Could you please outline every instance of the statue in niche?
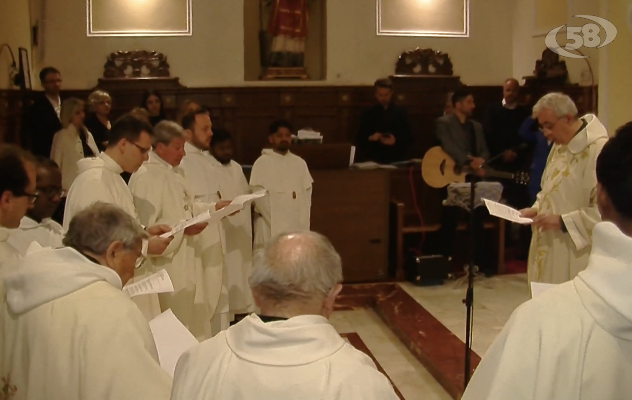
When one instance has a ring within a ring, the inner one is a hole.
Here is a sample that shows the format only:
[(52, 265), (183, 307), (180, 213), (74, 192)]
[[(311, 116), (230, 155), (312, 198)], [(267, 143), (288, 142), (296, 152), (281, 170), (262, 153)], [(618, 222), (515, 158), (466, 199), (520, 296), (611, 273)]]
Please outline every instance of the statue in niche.
[(307, 26), (309, 5), (316, 0), (260, 0), (260, 16), (261, 20), (260, 39), (261, 64), (265, 69), (262, 79), (289, 78), (297, 78), (306, 79), (307, 75), (305, 71), (305, 46), (308, 35)]

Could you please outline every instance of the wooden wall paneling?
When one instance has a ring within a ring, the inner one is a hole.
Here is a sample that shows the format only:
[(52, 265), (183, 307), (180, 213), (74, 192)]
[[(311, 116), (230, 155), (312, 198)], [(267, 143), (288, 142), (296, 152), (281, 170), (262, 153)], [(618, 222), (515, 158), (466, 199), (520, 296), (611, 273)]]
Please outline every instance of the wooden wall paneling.
[[(185, 100), (190, 99), (210, 107), (214, 125), (231, 131), (235, 137), (236, 150), (235, 159), (241, 163), (250, 164), (259, 156), (261, 149), (267, 142), (267, 129), (271, 121), (277, 118), (286, 118), (297, 128), (308, 126), (321, 131), (328, 143), (344, 142), (355, 143), (361, 113), (374, 104), (373, 86), (309, 87), (291, 87), (263, 86), (258, 87), (200, 88), (166, 88), (160, 92), (166, 97), (165, 108), (168, 117), (175, 118), (179, 107)], [(460, 84), (458, 77), (430, 78), (394, 78), (397, 104), (407, 107), (414, 140), (409, 150), (410, 158), (420, 158), (434, 143), (434, 120), (441, 115), (446, 94)], [(21, 102), (29, 103), (40, 93), (29, 91), (25, 92), (2, 90), (0, 97), (9, 103), (4, 108), (5, 117), (0, 116), (0, 130), (2, 140), (17, 141), (21, 117)], [(575, 100), (581, 113), (585, 113), (590, 104), (591, 88), (570, 85), (562, 87), (523, 87), (524, 99), (531, 104), (549, 91), (565, 91)], [(131, 87), (124, 89), (109, 90), (113, 99), (112, 120), (140, 104), (143, 91), (141, 87)], [(471, 86), (477, 106), (473, 117), (481, 122), (488, 103), (500, 100), (502, 96), (501, 86)], [(64, 90), (61, 95), (62, 99), (75, 96), (84, 100), (93, 90)]]
[(4, 90), (0, 92), (0, 142), (20, 144), (20, 139), (19, 134), (22, 121), (23, 107), (22, 92), (15, 90)]
[(279, 108), (275, 105), (268, 105), (267, 107), (244, 109), (246, 108), (237, 108), (235, 111), (232, 133), (235, 139), (235, 160), (241, 164), (252, 165), (256, 159), (260, 156), (262, 148), (267, 145), (268, 132), (268, 128), (271, 121), (279, 117)]

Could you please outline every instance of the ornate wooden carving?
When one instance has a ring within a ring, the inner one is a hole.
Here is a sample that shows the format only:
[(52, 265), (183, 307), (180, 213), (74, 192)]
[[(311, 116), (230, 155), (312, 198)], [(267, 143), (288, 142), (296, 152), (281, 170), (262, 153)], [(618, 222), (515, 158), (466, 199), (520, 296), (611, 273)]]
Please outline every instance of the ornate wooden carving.
[(396, 65), (396, 75), (413, 76), (428, 75), (453, 76), (453, 66), (447, 53), (442, 52), (427, 48), (423, 49), (416, 48), (415, 50), (407, 51), (400, 55)]
[(568, 72), (565, 61), (560, 61), (560, 55), (547, 48), (542, 52), (542, 58), (536, 61), (535, 69), (533, 72), (534, 75), (529, 77), (525, 77), (527, 84), (534, 84), (538, 81), (537, 83), (555, 84), (568, 84)]
[(153, 51), (138, 50), (136, 51), (120, 51), (110, 54), (104, 67), (104, 78), (112, 79), (113, 78), (131, 78), (170, 77), (169, 66), (167, 62), (167, 58), (164, 54)]

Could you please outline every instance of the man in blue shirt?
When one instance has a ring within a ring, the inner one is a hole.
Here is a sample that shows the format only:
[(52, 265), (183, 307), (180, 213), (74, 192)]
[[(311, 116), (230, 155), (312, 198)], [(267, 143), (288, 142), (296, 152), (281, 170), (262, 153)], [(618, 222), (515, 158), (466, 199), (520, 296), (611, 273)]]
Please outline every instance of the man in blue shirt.
[(532, 162), (530, 168), (530, 175), (528, 189), (530, 204), (534, 204), (537, 194), (541, 189), (541, 182), (542, 176), (552, 144), (547, 141), (539, 127), (537, 121), (533, 118), (529, 116), (522, 124), (519, 130), (519, 135), (524, 141), (534, 145), (534, 150)]

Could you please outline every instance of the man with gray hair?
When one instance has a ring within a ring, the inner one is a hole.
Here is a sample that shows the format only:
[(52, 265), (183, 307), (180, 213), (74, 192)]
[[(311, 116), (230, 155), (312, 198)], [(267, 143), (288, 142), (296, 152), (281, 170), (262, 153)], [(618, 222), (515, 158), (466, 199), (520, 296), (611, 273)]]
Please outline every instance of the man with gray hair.
[[(174, 122), (162, 121), (155, 126), (152, 140), (153, 150), (150, 154), (148, 162), (132, 175), (129, 185), (141, 223), (147, 226), (158, 224), (173, 226), (182, 221), (187, 220), (208, 210), (219, 210), (230, 202), (220, 201), (213, 203), (204, 203), (196, 201), (182, 170), (179, 166), (185, 154), (185, 136), (182, 128)], [(181, 322), (200, 340), (210, 338), (221, 330), (221, 323), (214, 321), (216, 304), (209, 301), (207, 291), (209, 286), (218, 282), (205, 282), (213, 277), (206, 269), (223, 268), (222, 248), (219, 242), (215, 249), (217, 263), (205, 265), (202, 261), (202, 249), (197, 236), (206, 228), (218, 230), (217, 224), (207, 227), (207, 223), (200, 223), (189, 227), (173, 236), (174, 238), (161, 256), (152, 258), (147, 261), (148, 272), (156, 272), (160, 269), (166, 269), (170, 276), (174, 287), (174, 293), (159, 294), (161, 311), (171, 309)]]
[(262, 310), (260, 315), (252, 314), (215, 337), (188, 351), (180, 359), (176, 368), (172, 400), (205, 399), (258, 399), (262, 400), (295, 399), (393, 400), (398, 398), (386, 377), (379, 372), (370, 358), (347, 343), (327, 321), (333, 310), (335, 300), (342, 288), (342, 271), (340, 257), (325, 236), (312, 232), (280, 234), (256, 253), (250, 283), (256, 304)]
[(63, 248), (31, 248), (18, 269), (5, 277), (6, 301), (0, 306), (0, 372), (6, 392), (22, 400), (48, 399), (52, 400), (73, 399), (96, 400), (168, 399), (171, 387), (170, 376), (159, 366), (157, 352), (149, 326), (138, 307), (121, 289), (134, 275), (135, 267), (144, 259), (141, 254), (142, 240), (148, 236), (140, 225), (126, 212), (114, 205), (97, 202), (78, 212), (70, 223)]
[(567, 95), (560, 93), (549, 93), (541, 98), (533, 108), (533, 116), (538, 122), (547, 140), (553, 143), (541, 181), (541, 188), (532, 207), (521, 210), (522, 217), (533, 218), (533, 233), (529, 252), (528, 267), (528, 282), (561, 283), (574, 279), (579, 272), (586, 268), (592, 244), (592, 228), (601, 220), (596, 201), (597, 183), (595, 168), (597, 156), (608, 139), (606, 129), (595, 115), (589, 114), (579, 118), (577, 109), (573, 101)]

